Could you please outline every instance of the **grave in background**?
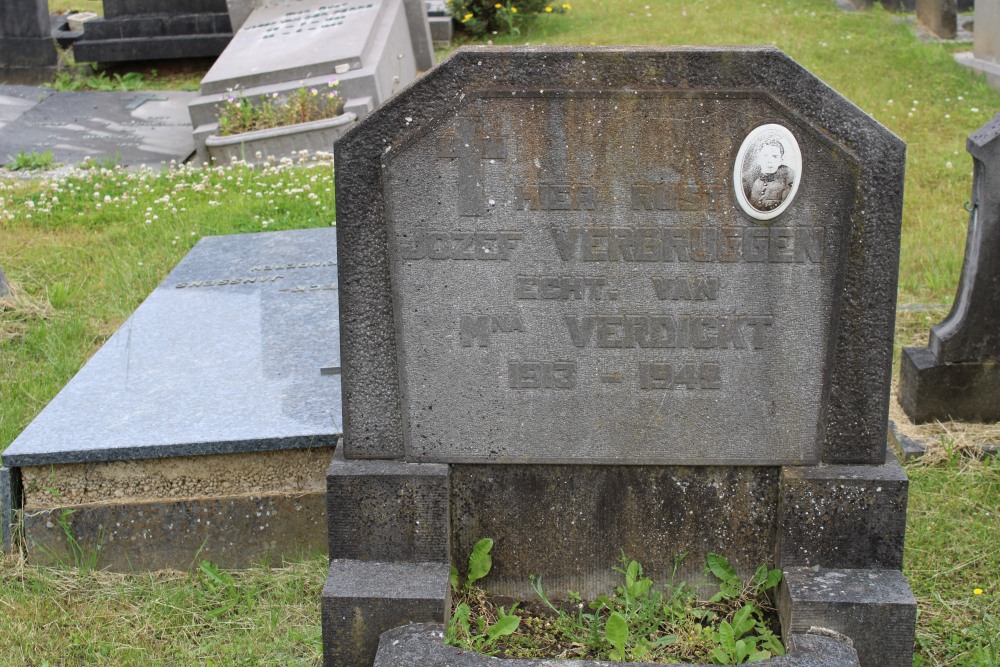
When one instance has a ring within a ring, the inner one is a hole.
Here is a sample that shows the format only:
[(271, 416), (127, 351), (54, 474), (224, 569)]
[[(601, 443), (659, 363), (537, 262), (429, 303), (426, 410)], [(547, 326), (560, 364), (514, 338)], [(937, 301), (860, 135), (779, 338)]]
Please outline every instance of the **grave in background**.
[(199, 158), (208, 160), (204, 142), (218, 131), (218, 104), (238, 94), (248, 99), (287, 93), (304, 86), (325, 90), (332, 79), (339, 82), (338, 92), (345, 100), (345, 111), (364, 117), (391, 95), (416, 78), (417, 69), (416, 52), (411, 36), (418, 28), (427, 31), (426, 15), (420, 14), (419, 26), (412, 26), (407, 4), (402, 0), (342, 0), (328, 5), (328, 0), (287, 0), (256, 9), (250, 14), (230, 44), (201, 82), (201, 95), (191, 102), (189, 109)]
[(48, 8), (48, 3), (44, 0), (4, 0), (0, 5), (0, 76), (6, 82), (36, 83), (50, 79), (53, 74), (57, 59), (54, 41), (52, 37)]
[(248, 566), (275, 555), (325, 550), (323, 476), (341, 432), (337, 309), (336, 231), (332, 228), (203, 238), (198, 244), (3, 454), (0, 482), (6, 544), (14, 510), (21, 511), (21, 532), (30, 560), (43, 563), (72, 553), (57, 520), (67, 509), (73, 534), (86, 549), (98, 549), (98, 567), (127, 571), (168, 568), (187, 569), (197, 554), (227, 568)]
[(1000, 0), (980, 0), (976, 3), (975, 12), (975, 25), (973, 33), (973, 51), (953, 54), (958, 63), (984, 74), (988, 83), (994, 88), (1000, 90)]
[(611, 590), (619, 549), (642, 562), (653, 580), (669, 578), (675, 553), (689, 552), (678, 577), (696, 582), (707, 551), (724, 554), (744, 577), (768, 560), (786, 573), (779, 597), (784, 636), (798, 651), (802, 634), (819, 625), (850, 637), (864, 667), (910, 665), (917, 606), (901, 571), (908, 480), (886, 443), (905, 147), (898, 138), (775, 49), (464, 48), (350, 131), (336, 146), (345, 432), (327, 476), (331, 566), (323, 594), (324, 657), (327, 667), (372, 665), (381, 632), (409, 622), (442, 623), (447, 606), (449, 564), (463, 565), (476, 539), (496, 539), (488, 588), (507, 595), (530, 595), (528, 575), (541, 575), (556, 596), (571, 588), (588, 597)]
[(114, 62), (204, 57), (216, 56), (223, 52), (233, 35), (225, 0), (103, 0), (104, 17), (83, 23), (83, 35), (72, 45), (76, 62)]
[(4, 297), (9, 296), (11, 292), (9, 283), (6, 277), (3, 272), (2, 267), (0, 267), (0, 297)]
[(918, 23), (928, 30), (932, 34), (943, 39), (955, 39), (957, 35), (957, 0), (916, 0), (916, 14)]
[(86, 157), (104, 158), (121, 165), (156, 164), (173, 160), (183, 161), (194, 152), (190, 123), (185, 112), (186, 104), (194, 97), (194, 93), (175, 91), (91, 92), (56, 91), (29, 87), (0, 85), (0, 161), (5, 161), (23, 151), (52, 152), (56, 162), (76, 164)]
[(983, 422), (1000, 420), (1000, 267), (1000, 113), (967, 139), (967, 149), (974, 161), (970, 219), (963, 269), (955, 301), (948, 318), (931, 328), (928, 347), (908, 347), (903, 349), (898, 396), (901, 406), (914, 423), (953, 419), (962, 421)]

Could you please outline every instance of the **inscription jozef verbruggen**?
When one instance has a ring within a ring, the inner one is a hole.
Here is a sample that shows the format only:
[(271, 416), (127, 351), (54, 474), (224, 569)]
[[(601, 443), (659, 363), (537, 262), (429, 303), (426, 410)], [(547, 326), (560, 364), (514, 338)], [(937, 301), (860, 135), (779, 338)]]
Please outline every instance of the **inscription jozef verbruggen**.
[[(842, 243), (843, 216), (849, 215), (853, 182), (848, 160), (764, 98), (742, 95), (598, 94), (516, 91), (473, 99), (453, 117), (386, 155), (384, 166), (407, 455), (416, 460), (481, 460), (485, 457), (503, 461), (793, 464), (817, 461), (824, 374)], [(763, 125), (781, 130), (775, 141), (757, 131), (753, 146), (740, 148), (746, 137)], [(448, 407), (436, 406), (436, 387), (456, 387)], [(739, 152), (746, 177), (734, 185), (734, 162)], [(794, 151), (797, 160), (791, 168), (782, 160)]]

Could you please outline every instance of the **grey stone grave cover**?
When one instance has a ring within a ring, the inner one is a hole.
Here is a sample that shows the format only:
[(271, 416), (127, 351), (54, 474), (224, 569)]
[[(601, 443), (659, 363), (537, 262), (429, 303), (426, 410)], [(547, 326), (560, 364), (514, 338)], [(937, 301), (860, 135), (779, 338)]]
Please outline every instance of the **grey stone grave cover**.
[(346, 455), (350, 458), (399, 458), (427, 462), (726, 464), (769, 465), (884, 461), (904, 147), (896, 137), (775, 49), (485, 49), (463, 50), (337, 143), (339, 238), (342, 255)]
[(340, 434), (340, 376), (322, 369), (339, 369), (337, 310), (337, 277), (335, 229), (316, 229), (203, 238), (2, 455), (5, 466), (26, 466), (334, 446)]

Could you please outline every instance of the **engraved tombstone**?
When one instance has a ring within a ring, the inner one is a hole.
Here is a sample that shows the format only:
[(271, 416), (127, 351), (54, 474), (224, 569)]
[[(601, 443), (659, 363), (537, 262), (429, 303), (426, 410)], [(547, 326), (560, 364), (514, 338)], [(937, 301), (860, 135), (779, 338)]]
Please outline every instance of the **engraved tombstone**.
[(1000, 421), (1000, 276), (1000, 113), (967, 139), (967, 147), (974, 164), (970, 217), (964, 263), (956, 298), (949, 316), (930, 330), (928, 347), (904, 347), (900, 373), (899, 400), (907, 415), (916, 423), (938, 420)]
[[(326, 665), (370, 665), (380, 631), (406, 622), (443, 620), (449, 562), (460, 563), (481, 536), (497, 540), (489, 586), (504, 595), (529, 595), (528, 574), (542, 575), (552, 591), (605, 592), (613, 583), (610, 568), (622, 548), (656, 575), (668, 577), (675, 553), (690, 552), (683, 575), (696, 576), (707, 552), (723, 553), (743, 573), (772, 560), (786, 572), (783, 624), (786, 637), (820, 623), (851, 636), (864, 665), (909, 665), (915, 608), (901, 571), (907, 478), (885, 447), (904, 156), (903, 142), (775, 49), (482, 49), (463, 49), (353, 129), (336, 144), (345, 440), (328, 472), (331, 568), (323, 596)], [(854, 577), (861, 583), (837, 603), (818, 594), (817, 576)], [(373, 561), (392, 564), (394, 576), (384, 578)]]

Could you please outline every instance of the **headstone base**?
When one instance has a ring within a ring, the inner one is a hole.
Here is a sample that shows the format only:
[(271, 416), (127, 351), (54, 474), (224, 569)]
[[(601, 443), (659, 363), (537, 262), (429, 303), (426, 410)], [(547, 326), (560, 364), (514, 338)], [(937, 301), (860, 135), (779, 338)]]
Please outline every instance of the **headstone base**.
[(373, 664), (381, 633), (407, 623), (443, 623), (450, 604), (449, 565), (440, 563), (365, 562), (352, 560), (332, 560), (327, 579), (322, 592), (322, 611), (324, 667), (366, 667)]
[(831, 629), (848, 636), (852, 639), (862, 667), (909, 667), (912, 662), (916, 609), (916, 601), (902, 572), (896, 570), (860, 569), (786, 568), (779, 592), (779, 613), (785, 638), (815, 627)]
[(988, 84), (995, 89), (1000, 90), (1000, 63), (993, 61), (977, 58), (973, 52), (960, 52), (954, 54), (954, 58), (959, 64), (978, 72), (984, 75)]
[(836, 568), (902, 568), (907, 502), (908, 478), (890, 448), (885, 465), (878, 466), (858, 465), (836, 465), (816, 467), (782, 467), (778, 532), (779, 540), (777, 561), (784, 566), (818, 566)]
[(52, 37), (30, 37), (24, 38), (4, 36), (0, 42), (0, 62), (6, 68), (12, 69), (29, 68), (53, 68), (57, 62), (57, 56)]
[(1000, 363), (995, 362), (939, 363), (931, 349), (922, 347), (908, 347), (903, 350), (898, 394), (900, 403), (908, 417), (916, 424), (937, 420), (954, 420), (978, 422), (1000, 421)]

